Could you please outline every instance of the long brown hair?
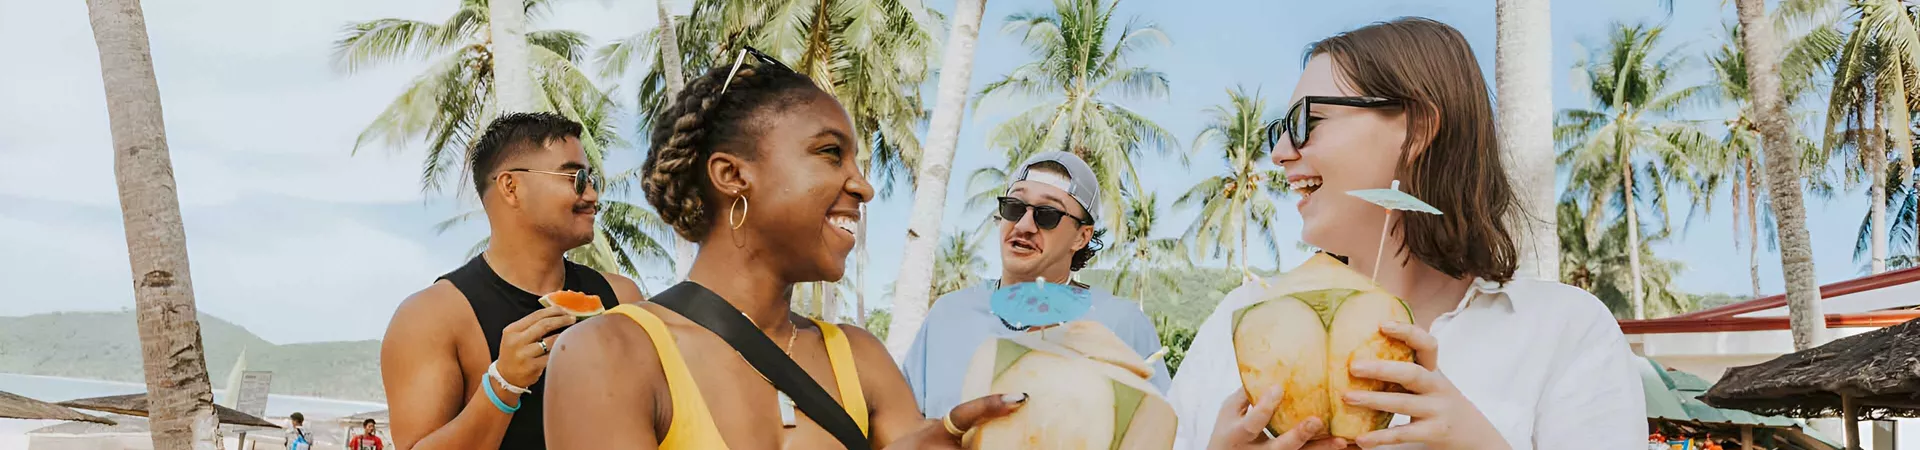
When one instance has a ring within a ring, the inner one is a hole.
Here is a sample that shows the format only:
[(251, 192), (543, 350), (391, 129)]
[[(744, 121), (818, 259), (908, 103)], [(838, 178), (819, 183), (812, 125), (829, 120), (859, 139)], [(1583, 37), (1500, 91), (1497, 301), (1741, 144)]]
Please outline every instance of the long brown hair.
[(1410, 17), (1377, 23), (1329, 37), (1309, 46), (1305, 59), (1324, 54), (1345, 74), (1347, 84), (1362, 95), (1400, 99), (1408, 119), (1407, 141), (1403, 144), (1397, 176), (1406, 192), (1439, 208), (1445, 215), (1411, 213), (1400, 215), (1402, 252), (1452, 277), (1475, 276), (1498, 282), (1511, 281), (1517, 265), (1517, 251), (1505, 217), (1515, 206), (1516, 198), (1497, 143), (1489, 90), (1468, 42), (1455, 28), (1430, 19)]

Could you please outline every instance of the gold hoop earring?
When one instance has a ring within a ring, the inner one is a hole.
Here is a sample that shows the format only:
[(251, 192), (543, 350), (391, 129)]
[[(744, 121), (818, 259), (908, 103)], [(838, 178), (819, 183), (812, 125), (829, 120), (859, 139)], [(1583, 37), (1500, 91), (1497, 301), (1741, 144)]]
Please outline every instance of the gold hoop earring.
[[(736, 230), (743, 226), (749, 210), (749, 204), (745, 195), (739, 195), (729, 208), (728, 213), (728, 219), (731, 229)], [(740, 206), (740, 216), (737, 223), (734, 216), (734, 205)]]

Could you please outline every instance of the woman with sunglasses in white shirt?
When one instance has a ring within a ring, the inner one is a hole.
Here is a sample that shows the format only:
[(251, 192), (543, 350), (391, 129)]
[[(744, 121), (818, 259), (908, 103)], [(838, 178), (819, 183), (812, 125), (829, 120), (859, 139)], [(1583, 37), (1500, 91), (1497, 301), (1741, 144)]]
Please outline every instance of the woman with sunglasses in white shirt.
[[(1406, 393), (1351, 392), (1332, 400), (1396, 414), (1392, 427), (1347, 439), (1312, 439), (1323, 432), (1327, 417), (1305, 420), (1296, 429), (1264, 431), (1279, 396), (1260, 392), (1261, 404), (1250, 405), (1239, 378), (1230, 327), (1232, 312), (1260, 298), (1261, 283), (1250, 283), (1229, 294), (1202, 326), (1171, 387), (1170, 397), (1181, 419), (1177, 449), (1335, 449), (1348, 447), (1410, 449), (1624, 449), (1641, 447), (1646, 435), (1643, 396), (1633, 356), (1608, 309), (1587, 292), (1549, 280), (1514, 278), (1517, 254), (1507, 215), (1516, 208), (1515, 189), (1552, 189), (1548, 186), (1513, 187), (1506, 174), (1496, 139), (1488, 88), (1469, 46), (1457, 30), (1429, 19), (1406, 18), (1356, 29), (1313, 44), (1286, 117), (1267, 128), (1275, 163), (1282, 166), (1299, 201), (1304, 242), (1345, 258), (1354, 267), (1371, 271), (1377, 254), (1384, 258), (1374, 281), (1412, 307), (1414, 325), (1383, 325), (1381, 332), (1414, 348), (1417, 362), (1355, 361), (1353, 375), (1404, 385)], [(1444, 215), (1394, 213), (1344, 192), (1388, 187), (1396, 180), (1411, 195), (1437, 207)], [(1382, 239), (1379, 229), (1390, 218), (1392, 232)]]

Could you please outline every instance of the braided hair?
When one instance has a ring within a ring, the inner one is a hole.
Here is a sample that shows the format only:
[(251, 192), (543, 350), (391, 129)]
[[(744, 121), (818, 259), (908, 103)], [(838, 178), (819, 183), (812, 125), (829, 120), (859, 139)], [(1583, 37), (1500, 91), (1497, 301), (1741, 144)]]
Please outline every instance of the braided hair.
[(709, 204), (704, 192), (709, 184), (706, 163), (715, 152), (734, 154), (753, 159), (751, 138), (758, 136), (757, 119), (763, 113), (781, 111), (808, 97), (802, 94), (821, 91), (810, 79), (787, 68), (773, 65), (741, 67), (729, 83), (727, 79), (732, 65), (718, 66), (690, 82), (654, 125), (650, 138), (652, 148), (642, 166), (643, 175), (641, 186), (648, 201), (682, 238), (701, 243), (710, 226)]

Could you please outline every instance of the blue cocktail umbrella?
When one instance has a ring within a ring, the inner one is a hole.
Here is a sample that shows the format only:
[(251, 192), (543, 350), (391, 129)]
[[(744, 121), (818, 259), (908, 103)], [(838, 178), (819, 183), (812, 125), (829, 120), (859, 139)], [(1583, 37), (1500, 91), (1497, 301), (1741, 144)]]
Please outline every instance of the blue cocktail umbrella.
[(1378, 268), (1384, 254), (1385, 242), (1393, 210), (1413, 211), (1438, 215), (1444, 214), (1440, 210), (1410, 195), (1399, 190), (1400, 180), (1392, 180), (1391, 189), (1372, 189), (1348, 191), (1348, 194), (1378, 205), (1388, 210), (1388, 216), (1384, 221), (1380, 240), (1381, 244), (1376, 256), (1376, 262), (1373, 272), (1373, 277), (1377, 280)]

